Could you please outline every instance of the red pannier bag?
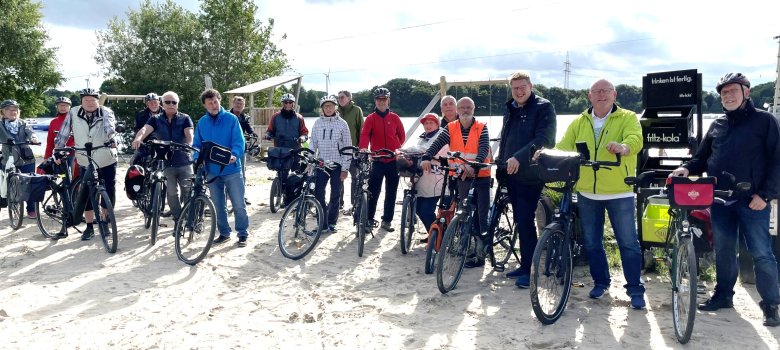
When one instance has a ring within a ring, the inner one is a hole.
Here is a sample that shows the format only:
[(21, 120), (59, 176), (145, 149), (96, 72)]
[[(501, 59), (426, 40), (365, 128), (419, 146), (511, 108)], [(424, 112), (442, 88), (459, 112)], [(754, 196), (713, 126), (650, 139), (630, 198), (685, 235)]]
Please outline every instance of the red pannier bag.
[(696, 209), (704, 209), (711, 206), (714, 200), (714, 188), (717, 181), (717, 177), (703, 177), (695, 179), (684, 177), (669, 177), (666, 182), (667, 186), (667, 192), (671, 208), (675, 208), (695, 210)]

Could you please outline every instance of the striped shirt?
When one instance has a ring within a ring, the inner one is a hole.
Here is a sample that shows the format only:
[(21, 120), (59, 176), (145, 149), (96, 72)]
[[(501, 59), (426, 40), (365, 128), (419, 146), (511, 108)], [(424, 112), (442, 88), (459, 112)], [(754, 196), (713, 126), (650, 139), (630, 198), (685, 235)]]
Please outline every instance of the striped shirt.
[[(425, 156), (426, 160), (431, 158), (438, 153), (441, 148), (450, 144), (450, 136), (448, 127), (443, 127), (437, 138), (433, 142), (426, 152)], [(478, 144), (479, 146), (477, 155), (474, 162), (482, 162), (487, 158), (490, 151), (489, 136), (487, 125), (485, 125), (480, 135)], [(468, 138), (471, 126), (474, 126), (474, 121), (467, 129), (461, 123), (461, 134), (465, 145), (468, 142)]]

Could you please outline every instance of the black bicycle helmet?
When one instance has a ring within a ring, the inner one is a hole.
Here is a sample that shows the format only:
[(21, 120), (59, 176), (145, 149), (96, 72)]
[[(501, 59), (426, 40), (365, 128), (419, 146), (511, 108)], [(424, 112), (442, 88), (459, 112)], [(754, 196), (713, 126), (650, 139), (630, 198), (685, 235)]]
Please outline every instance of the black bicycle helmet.
[(99, 98), (99, 94), (97, 90), (91, 88), (87, 88), (80, 91), (80, 97), (82, 98), (86, 96), (91, 96), (97, 98)]
[(160, 98), (156, 93), (152, 92), (147, 94), (144, 96), (144, 101), (145, 103), (150, 101), (157, 100), (158, 100), (159, 102)]
[(12, 107), (14, 106), (18, 108), (20, 106), (18, 102), (12, 99), (7, 99), (0, 103), (0, 109), (3, 109), (7, 107)]
[(69, 105), (72, 105), (72, 101), (67, 97), (63, 96), (59, 97), (58, 97), (55, 102), (55, 105), (61, 103), (65, 103)]
[(377, 98), (389, 98), (391, 95), (390, 91), (386, 88), (382, 87), (378, 87), (380, 88), (375, 89), (373, 93), (373, 97), (376, 99)]
[(745, 87), (750, 88), (750, 81), (741, 73), (728, 73), (721, 77), (716, 87), (716, 91), (720, 94), (723, 87), (729, 84), (737, 83)]

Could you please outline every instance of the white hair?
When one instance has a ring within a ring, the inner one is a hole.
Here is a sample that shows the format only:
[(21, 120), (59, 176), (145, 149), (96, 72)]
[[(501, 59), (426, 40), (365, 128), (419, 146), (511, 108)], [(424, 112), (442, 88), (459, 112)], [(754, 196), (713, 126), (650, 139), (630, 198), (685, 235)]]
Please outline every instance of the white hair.
[(176, 102), (180, 102), (180, 99), (178, 94), (172, 91), (166, 91), (162, 96), (163, 99), (167, 96), (173, 97), (174, 98)]

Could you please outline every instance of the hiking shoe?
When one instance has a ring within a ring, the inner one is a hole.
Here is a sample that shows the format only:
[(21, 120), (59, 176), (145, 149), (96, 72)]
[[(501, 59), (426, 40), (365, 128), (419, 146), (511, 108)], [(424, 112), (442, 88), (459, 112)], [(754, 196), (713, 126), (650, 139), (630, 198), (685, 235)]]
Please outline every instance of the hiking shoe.
[(633, 309), (640, 310), (645, 309), (646, 305), (646, 303), (643, 295), (633, 295), (635, 296), (631, 296), (631, 306)]
[(228, 236), (224, 236), (220, 235), (215, 239), (213, 241), (214, 244), (221, 244), (232, 239)]
[(237, 245), (239, 247), (246, 247), (247, 245), (247, 238), (249, 237), (243, 236), (241, 238), (240, 236)]
[(428, 238), (427, 237), (425, 238), (419, 239), (419, 243), (426, 244), (428, 242)]
[(333, 233), (337, 232), (337, 229), (335, 224), (331, 224), (333, 225), (329, 225), (328, 228), (329, 232)]
[(468, 256), (466, 261), (464, 265), (465, 268), (469, 268), (482, 267), (485, 265), (485, 260), (484, 258), (480, 258), (476, 256), (472, 255), (471, 255), (469, 256)]
[(92, 227), (88, 227), (83, 231), (81, 239), (82, 241), (86, 241), (91, 240), (94, 236), (94, 230)]
[(168, 210), (164, 212), (161, 215), (161, 217), (166, 217), (166, 218), (171, 216), (172, 214), (171, 210)]
[(508, 278), (516, 278), (520, 276), (529, 273), (524, 273), (521, 268), (518, 268), (510, 272), (505, 275)]
[(599, 286), (594, 286), (592, 290), (589, 293), (589, 297), (593, 299), (600, 299), (605, 293), (607, 289), (603, 287)]
[(725, 297), (720, 295), (716, 292), (713, 296), (703, 303), (698, 304), (698, 309), (702, 311), (716, 311), (722, 308), (733, 308), (733, 301), (731, 297)]
[(780, 325), (780, 317), (778, 314), (778, 305), (771, 305), (767, 304), (762, 301), (759, 305), (763, 312), (764, 318), (763, 325), (769, 327), (776, 327)]
[(530, 287), (530, 274), (524, 274), (517, 277), (515, 284), (518, 288), (527, 289)]
[(387, 221), (382, 221), (380, 228), (388, 232), (393, 232), (394, 230), (395, 229), (391, 226), (391, 222)]
[(37, 217), (37, 213), (33, 211), (34, 212), (28, 212), (27, 214), (27, 218), (30, 219), (36, 219)]

